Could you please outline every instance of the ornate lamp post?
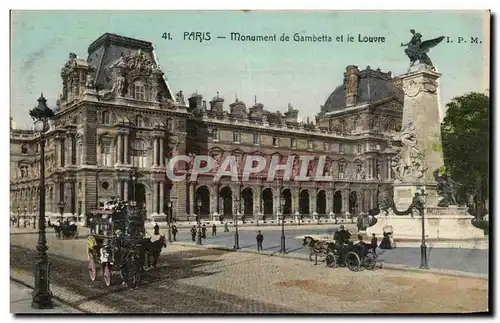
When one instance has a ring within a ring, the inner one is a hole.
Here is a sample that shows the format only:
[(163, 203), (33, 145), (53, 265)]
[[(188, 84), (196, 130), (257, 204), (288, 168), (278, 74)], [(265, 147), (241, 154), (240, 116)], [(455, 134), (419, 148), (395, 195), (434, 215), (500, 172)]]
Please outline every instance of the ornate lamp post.
[(32, 225), (33, 229), (36, 229), (36, 210), (37, 210), (36, 206), (33, 206), (33, 223)]
[[(137, 179), (134, 173), (131, 178), (132, 180), (132, 198), (134, 202), (138, 202), (136, 200), (135, 184)], [(163, 212), (163, 210), (161, 210), (159, 211)]]
[(26, 216), (27, 212), (27, 206), (24, 206), (24, 210), (23, 223), (23, 224), (26, 229), (26, 220), (27, 214)]
[(238, 219), (239, 205), (240, 201), (237, 199), (235, 199), (234, 202), (235, 203), (234, 210), (235, 228), (235, 238), (234, 236), (235, 242), (234, 247), (233, 247), (235, 250), (240, 249), (239, 244), (239, 240), (238, 223)]
[(18, 206), (17, 209), (17, 226), (19, 229), (20, 225), (20, 215), (21, 209), (20, 211), (20, 206)]
[(420, 206), (419, 211), (421, 218), (422, 224), (422, 228), (421, 233), (422, 231), (421, 244), (421, 254), (420, 269), (429, 269), (428, 264), (427, 253), (426, 249), (427, 249), (426, 245), (425, 236), (425, 210), (424, 208), (426, 200), (425, 199), (427, 195), (422, 188), (422, 192), (419, 197), (421, 202), (421, 208)]
[(197, 216), (198, 228), (198, 234), (197, 245), (202, 245), (202, 241), (201, 234), (202, 236), (201, 229), (201, 217), (200, 210), (201, 212), (202, 201), (201, 197), (197, 199), (198, 212)]
[(284, 223), (285, 218), (284, 213), (284, 208), (286, 201), (287, 200), (283, 197), (281, 197), (280, 200), (280, 212), (282, 216), (281, 240), (280, 253), (285, 253), (286, 251), (285, 242)]
[(38, 244), (36, 248), (38, 255), (38, 260), (36, 264), (35, 275), (35, 286), (31, 306), (37, 309), (48, 309), (53, 307), (52, 296), (50, 290), (50, 264), (47, 253), (48, 248), (46, 244), (45, 219), (45, 167), (44, 163), (45, 155), (45, 141), (44, 136), (45, 132), (49, 130), (49, 125), (48, 121), (54, 116), (54, 112), (46, 106), (46, 100), (42, 95), (38, 100), (38, 104), (34, 109), (30, 111), (30, 115), (35, 122), (35, 130), (40, 133), (40, 183), (39, 214), (39, 231)]
[(171, 242), (172, 242), (172, 234), (171, 227), (172, 217), (173, 207), (173, 203), (171, 200), (168, 205), (169, 208), (167, 217), (168, 233), (168, 241)]

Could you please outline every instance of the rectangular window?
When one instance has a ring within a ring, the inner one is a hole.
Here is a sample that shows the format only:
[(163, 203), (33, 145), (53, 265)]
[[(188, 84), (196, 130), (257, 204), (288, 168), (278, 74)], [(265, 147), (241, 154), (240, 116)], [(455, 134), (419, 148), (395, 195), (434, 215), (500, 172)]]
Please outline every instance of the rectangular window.
[(329, 151), (329, 144), (325, 142), (323, 145), (323, 150), (325, 151)]
[(313, 142), (312, 140), (308, 140), (308, 143), (307, 144), (308, 150), (313, 150)]
[(258, 133), (254, 133), (256, 134), (253, 134), (253, 144), (255, 145), (259, 145), (260, 143), (260, 137)]
[(233, 142), (235, 143), (239, 143), (240, 141), (240, 133), (238, 132), (233, 132)]
[(360, 154), (361, 154), (362, 150), (362, 146), (363, 145), (359, 144), (357, 146), (357, 153)]
[(145, 88), (143, 85), (137, 84), (136, 83), (134, 90), (134, 96), (135, 100), (139, 100), (144, 101), (145, 99)]
[(338, 167), (338, 177), (339, 179), (343, 179), (344, 178), (345, 166), (344, 164), (339, 164)]
[(344, 144), (339, 144), (339, 151), (340, 153), (344, 153), (345, 152), (345, 148)]
[(219, 134), (218, 129), (213, 129), (212, 132), (212, 137), (213, 141), (218, 141), (219, 139)]
[(278, 147), (279, 145), (279, 138), (277, 137), (273, 137), (273, 145), (274, 147)]
[(291, 138), (291, 148), (295, 148), (294, 149), (297, 147), (297, 143), (295, 138)]

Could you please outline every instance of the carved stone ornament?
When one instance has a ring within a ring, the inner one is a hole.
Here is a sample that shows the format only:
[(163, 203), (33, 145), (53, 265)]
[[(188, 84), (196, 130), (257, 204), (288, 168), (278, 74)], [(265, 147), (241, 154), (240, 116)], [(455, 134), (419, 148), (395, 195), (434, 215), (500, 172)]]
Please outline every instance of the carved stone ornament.
[(410, 97), (414, 97), (418, 95), (421, 89), (419, 84), (413, 80), (404, 86), (404, 92), (406, 96)]
[(432, 93), (435, 93), (437, 90), (437, 82), (429, 78), (426, 78), (423, 83), (424, 91)]

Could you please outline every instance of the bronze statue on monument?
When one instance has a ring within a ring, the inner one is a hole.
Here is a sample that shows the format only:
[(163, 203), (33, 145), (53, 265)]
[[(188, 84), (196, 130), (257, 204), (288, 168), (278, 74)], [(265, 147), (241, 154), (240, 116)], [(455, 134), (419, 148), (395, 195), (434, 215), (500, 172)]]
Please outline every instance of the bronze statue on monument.
[(438, 37), (430, 40), (422, 41), (422, 35), (413, 29), (410, 30), (413, 36), (409, 42), (405, 44), (401, 43), (401, 47), (406, 46), (405, 53), (410, 60), (410, 68), (417, 62), (428, 65), (433, 67), (432, 60), (428, 57), (427, 52), (432, 48), (439, 44), (444, 38), (444, 36)]

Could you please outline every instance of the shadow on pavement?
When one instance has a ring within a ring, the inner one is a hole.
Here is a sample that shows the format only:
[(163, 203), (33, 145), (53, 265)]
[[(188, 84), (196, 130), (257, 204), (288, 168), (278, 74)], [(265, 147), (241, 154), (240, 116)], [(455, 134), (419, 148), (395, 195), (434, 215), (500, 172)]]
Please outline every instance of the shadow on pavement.
[[(79, 301), (70, 303), (70, 305), (77, 308), (81, 304), (90, 300), (96, 301), (100, 304), (117, 310), (122, 313), (227, 313), (268, 312), (293, 312), (293, 310), (267, 303), (243, 298), (213, 289), (197, 286), (183, 280), (214, 275), (220, 273), (220, 265), (212, 271), (208, 268), (222, 260), (216, 259), (199, 259), (199, 257), (209, 256), (216, 257), (227, 253), (227, 251), (204, 249), (193, 249), (188, 251), (172, 252), (160, 257), (159, 266), (144, 273), (140, 287), (135, 289), (123, 288), (117, 284), (106, 288), (103, 278), (100, 272), (94, 282), (90, 281), (87, 262), (49, 253), (49, 258), (51, 262), (51, 283), (65, 288), (85, 298)], [(29, 272), (33, 271), (37, 253), (31, 249), (11, 245), (10, 249), (11, 263), (11, 268), (18, 268)]]

